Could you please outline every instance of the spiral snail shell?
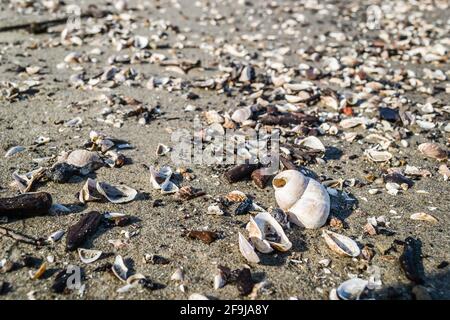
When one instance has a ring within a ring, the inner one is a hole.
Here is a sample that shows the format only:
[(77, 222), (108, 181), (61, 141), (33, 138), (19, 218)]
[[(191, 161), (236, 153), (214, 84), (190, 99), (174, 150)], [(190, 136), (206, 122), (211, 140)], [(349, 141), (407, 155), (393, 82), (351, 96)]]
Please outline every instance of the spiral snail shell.
[(286, 170), (275, 176), (272, 182), (275, 192), (276, 201), (280, 208), (287, 212), (290, 221), (295, 224), (310, 229), (318, 228), (324, 225), (328, 217), (330, 209), (330, 198), (325, 188), (320, 183), (315, 180), (305, 176), (301, 172), (294, 170)]

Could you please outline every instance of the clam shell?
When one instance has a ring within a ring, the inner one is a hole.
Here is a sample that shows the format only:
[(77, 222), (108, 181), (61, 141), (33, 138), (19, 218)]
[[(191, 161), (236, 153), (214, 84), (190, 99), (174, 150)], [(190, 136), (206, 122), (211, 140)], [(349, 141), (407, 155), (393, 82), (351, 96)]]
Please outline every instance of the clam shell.
[(124, 263), (123, 258), (119, 255), (117, 256), (116, 257), (114, 263), (112, 267), (112, 270), (115, 276), (120, 280), (124, 282), (126, 282), (128, 277), (128, 269)]
[(217, 205), (209, 205), (207, 209), (207, 214), (212, 215), (220, 215), (218, 216), (224, 215), (224, 213), (222, 209)]
[(136, 190), (124, 185), (111, 185), (107, 183), (103, 182), (97, 182), (96, 187), (98, 192), (102, 195), (107, 198), (107, 200), (113, 203), (126, 203), (134, 200), (138, 193)]
[(433, 143), (423, 143), (418, 146), (418, 150), (427, 157), (435, 159), (439, 161), (447, 160), (448, 156), (447, 151), (437, 144)]
[(444, 181), (445, 181), (449, 180), (450, 176), (450, 169), (446, 166), (448, 165), (443, 164), (439, 166), (438, 172), (444, 177)]
[(198, 293), (194, 293), (190, 295), (188, 300), (210, 300), (209, 298), (204, 295)]
[(203, 113), (204, 116), (208, 124), (216, 123), (220, 123), (220, 124), (224, 122), (224, 119), (218, 112), (214, 110), (210, 110)]
[(366, 122), (367, 121), (363, 118), (358, 118), (354, 117), (356, 118), (352, 118), (341, 120), (339, 124), (343, 129), (346, 129), (353, 128), (360, 125), (364, 125)]
[(97, 190), (97, 184), (96, 180), (90, 178), (89, 177), (83, 186), (79, 194), (79, 198), (80, 202), (84, 203), (92, 201), (97, 201), (101, 199), (101, 195)]
[(360, 296), (367, 286), (369, 281), (358, 278), (352, 278), (342, 283), (336, 290), (337, 295), (340, 299), (345, 300), (358, 300)]
[(97, 153), (85, 150), (79, 149), (75, 150), (70, 153), (65, 161), (68, 164), (73, 165), (77, 167), (84, 167), (90, 164), (95, 163), (101, 163), (101, 160)]
[(234, 202), (242, 202), (246, 200), (247, 198), (246, 194), (238, 190), (235, 190), (230, 192), (224, 197), (228, 200)]
[(306, 146), (306, 147), (311, 149), (320, 151), (325, 152), (326, 149), (323, 143), (317, 137), (313, 136), (309, 136), (297, 142), (299, 146)]
[(350, 238), (346, 236), (338, 234), (334, 232), (328, 230), (324, 230), (322, 235), (324, 238), (326, 243), (331, 250), (341, 255), (344, 255), (352, 257), (356, 257), (360, 255), (360, 250), (356, 242)]
[(238, 109), (232, 114), (231, 119), (234, 121), (238, 123), (242, 123), (250, 118), (252, 115), (251, 107), (246, 107)]
[(435, 223), (439, 222), (438, 221), (438, 219), (431, 215), (427, 213), (423, 212), (417, 212), (419, 213), (415, 213), (410, 216), (410, 219), (415, 220), (425, 221)]
[[(247, 230), (249, 231), (249, 235), (252, 242), (255, 246), (257, 250), (263, 253), (267, 253), (272, 251), (271, 248), (275, 249), (279, 251), (284, 252), (288, 251), (292, 246), (292, 244), (287, 237), (284, 232), (281, 226), (270, 213), (266, 212), (261, 212), (253, 218), (250, 218), (250, 221), (247, 225)], [(267, 240), (267, 235), (275, 233), (279, 239), (280, 238), (279, 242), (271, 241)]]
[(241, 253), (248, 262), (254, 263), (258, 263), (261, 261), (260, 260), (253, 247), (245, 238), (239, 231), (239, 249)]
[(4, 157), (7, 158), (12, 156), (25, 150), (26, 148), (22, 146), (16, 146), (11, 148), (6, 152)]
[(366, 150), (365, 153), (369, 160), (376, 162), (385, 162), (390, 160), (393, 156), (390, 152), (386, 151), (379, 151), (372, 149), (368, 149), (370, 150)]
[(150, 176), (150, 181), (154, 189), (161, 189), (161, 185), (172, 176), (172, 170), (169, 166), (165, 166), (163, 167), (158, 171), (152, 166), (150, 166), (150, 172), (151, 178)]
[(101, 257), (102, 253), (102, 251), (98, 250), (91, 250), (82, 248), (78, 248), (78, 254), (80, 258), (80, 259), (83, 263), (88, 264), (92, 263), (96, 261)]

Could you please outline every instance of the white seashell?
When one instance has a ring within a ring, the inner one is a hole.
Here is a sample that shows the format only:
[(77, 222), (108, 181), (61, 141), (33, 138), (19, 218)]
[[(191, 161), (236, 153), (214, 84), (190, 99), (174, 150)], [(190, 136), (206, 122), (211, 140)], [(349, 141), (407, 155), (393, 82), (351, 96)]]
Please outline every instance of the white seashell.
[(75, 127), (80, 126), (83, 121), (82, 118), (78, 117), (74, 118), (65, 122), (64, 125), (66, 127)]
[(29, 172), (22, 175), (18, 174), (18, 172), (17, 171), (12, 174), (12, 176), (14, 180), (12, 183), (13, 186), (18, 188), (21, 193), (25, 193), (30, 191), (33, 186), (34, 182), (40, 179), (44, 174), (46, 170), (46, 169), (41, 167), (37, 169)]
[(429, 121), (417, 120), (416, 119), (416, 123), (420, 126), (419, 127), (425, 130), (430, 130), (434, 128), (435, 128), (436, 124), (432, 122)]
[(151, 183), (154, 189), (161, 189), (161, 185), (172, 176), (172, 169), (168, 166), (162, 167), (159, 171), (158, 173), (153, 166), (149, 166), (151, 167), (149, 168), (151, 177), (150, 178)]
[(355, 127), (361, 125), (365, 125), (366, 121), (364, 118), (359, 117), (353, 117), (355, 118), (350, 118), (342, 120), (341, 120), (339, 124), (342, 128), (347, 129)]
[(338, 287), (336, 291), (339, 298), (343, 300), (358, 300), (360, 296), (367, 286), (369, 281), (358, 278), (353, 278), (344, 282)]
[(238, 123), (242, 123), (247, 120), (252, 116), (252, 112), (251, 107), (243, 107), (245, 108), (241, 108), (235, 111), (234, 112), (231, 117), (232, 120)]
[(22, 146), (16, 146), (11, 148), (6, 152), (4, 157), (7, 158), (12, 156), (25, 150), (26, 148)]
[(278, 206), (289, 214), (289, 220), (295, 224), (309, 229), (318, 228), (324, 225), (328, 217), (330, 209), (330, 198), (325, 188), (320, 183), (315, 180), (305, 176), (297, 170), (287, 170), (280, 173), (274, 177), (272, 184), (275, 190), (275, 196)]
[(87, 202), (93, 201), (97, 201), (101, 199), (101, 196), (97, 190), (97, 184), (96, 180), (90, 178), (89, 177), (83, 186), (79, 194), (79, 199), (83, 204)]
[(102, 195), (107, 198), (107, 200), (113, 203), (125, 203), (134, 200), (138, 193), (136, 190), (124, 185), (111, 185), (107, 183), (101, 182), (97, 182), (96, 187), (98, 192)]
[(65, 161), (68, 164), (73, 165), (77, 167), (84, 167), (92, 163), (101, 163), (101, 160), (97, 153), (85, 150), (79, 149), (71, 152), (68, 156)]
[(124, 282), (126, 282), (128, 277), (128, 269), (124, 263), (123, 258), (119, 255), (117, 256), (116, 257), (114, 263), (112, 267), (112, 270), (115, 276), (120, 280)]
[(430, 158), (433, 158), (439, 161), (442, 161), (448, 158), (448, 155), (446, 150), (445, 150), (437, 144), (433, 143), (423, 143), (418, 146), (418, 149), (421, 153)]
[(248, 262), (255, 263), (259, 263), (260, 261), (259, 257), (258, 256), (254, 250), (253, 246), (247, 241), (243, 235), (239, 232), (239, 249), (241, 253), (246, 259)]
[(365, 151), (366, 156), (372, 161), (377, 162), (385, 162), (390, 160), (393, 156), (390, 152), (386, 151), (380, 151), (372, 149), (369, 149)]
[[(262, 212), (257, 215), (254, 218), (250, 217), (250, 221), (247, 225), (247, 230), (248, 230), (250, 239), (255, 246), (257, 250), (263, 253), (268, 253), (272, 251), (272, 248), (282, 252), (288, 251), (292, 246), (292, 244), (287, 237), (284, 232), (281, 226), (270, 213), (266, 212)], [(270, 241), (269, 237), (274, 234), (280, 239), (275, 241)]]
[(210, 300), (209, 298), (204, 295), (198, 293), (194, 293), (190, 295), (188, 300)]
[(161, 143), (159, 143), (156, 150), (156, 155), (158, 156), (162, 156), (170, 152), (171, 150), (171, 148)]
[(171, 276), (170, 280), (174, 281), (178, 281), (180, 282), (184, 281), (184, 272), (183, 268), (177, 268), (173, 274)]
[(360, 250), (356, 242), (350, 238), (346, 236), (338, 234), (328, 230), (324, 230), (322, 235), (330, 249), (335, 252), (341, 255), (346, 255), (352, 257), (356, 257), (360, 255)]
[(214, 289), (217, 290), (225, 286), (226, 284), (226, 280), (223, 273), (220, 269), (217, 269), (217, 272), (215, 276), (214, 277)]
[(81, 261), (86, 264), (92, 263), (96, 261), (101, 257), (102, 253), (102, 251), (98, 250), (91, 250), (82, 248), (78, 248), (78, 254), (80, 258)]
[(149, 43), (149, 39), (147, 37), (143, 36), (135, 36), (134, 39), (134, 47), (139, 49), (143, 49), (147, 47)]
[(420, 213), (415, 213), (410, 216), (410, 219), (415, 220), (427, 221), (428, 222), (437, 223), (438, 221), (438, 219), (431, 215), (424, 212), (418, 212)]
[(209, 205), (207, 209), (207, 214), (212, 215), (217, 215), (221, 216), (225, 214), (224, 213), (222, 209), (219, 206), (215, 205)]
[(176, 185), (168, 179), (161, 185), (161, 193), (164, 194), (170, 194), (178, 192), (179, 190), (178, 186)]
[(448, 165), (443, 164), (439, 166), (438, 172), (443, 176), (444, 180), (445, 181), (446, 181), (450, 179), (450, 169), (446, 166)]
[(208, 124), (216, 123), (220, 123), (220, 124), (224, 122), (224, 118), (215, 110), (211, 110), (203, 113), (204, 117), (205, 117)]
[(320, 139), (314, 136), (309, 136), (297, 142), (297, 144), (301, 146), (305, 146), (311, 149), (320, 151), (325, 152), (326, 149), (322, 142), (321, 143)]
[(50, 235), (47, 240), (53, 243), (58, 241), (62, 238), (65, 233), (65, 231), (63, 230), (58, 230)]

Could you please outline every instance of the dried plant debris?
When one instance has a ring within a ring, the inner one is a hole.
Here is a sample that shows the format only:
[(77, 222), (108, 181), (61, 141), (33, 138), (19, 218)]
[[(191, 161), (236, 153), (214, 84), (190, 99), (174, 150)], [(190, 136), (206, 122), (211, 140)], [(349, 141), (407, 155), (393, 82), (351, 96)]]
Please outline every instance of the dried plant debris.
[[(0, 48), (0, 124), (1, 140), (0, 176), (0, 247), (5, 249), (0, 258), (0, 293), (11, 299), (49, 299), (58, 293), (73, 299), (112, 297), (142, 299), (151, 291), (165, 287), (152, 280), (172, 276), (171, 289), (152, 293), (152, 298), (211, 299), (211, 289), (222, 299), (286, 299), (286, 288), (309, 299), (359, 300), (369, 298), (449, 298), (437, 276), (424, 277), (420, 239), (424, 240), (425, 261), (443, 272), (448, 268), (448, 198), (450, 130), (448, 96), (450, 92), (448, 1), (285, 1), (200, 0), (195, 2), (165, 1), (99, 1), (94, 5), (73, 5), (57, 0), (35, 1), (0, 1), (2, 44)], [(74, 260), (84, 267), (82, 287), (68, 286)], [(399, 289), (394, 281), (403, 274), (414, 283), (409, 290)], [(81, 10), (76, 28), (67, 18), (67, 12)], [(248, 265), (233, 270), (220, 264), (237, 260)], [(287, 288), (282, 282), (285, 277), (294, 279)], [(25, 250), (37, 249), (34, 260)], [(199, 265), (212, 275), (205, 278)], [(228, 284), (235, 284), (238, 290), (229, 290)], [(19, 268), (28, 268), (21, 277)], [(23, 38), (23, 31), (34, 34)]]

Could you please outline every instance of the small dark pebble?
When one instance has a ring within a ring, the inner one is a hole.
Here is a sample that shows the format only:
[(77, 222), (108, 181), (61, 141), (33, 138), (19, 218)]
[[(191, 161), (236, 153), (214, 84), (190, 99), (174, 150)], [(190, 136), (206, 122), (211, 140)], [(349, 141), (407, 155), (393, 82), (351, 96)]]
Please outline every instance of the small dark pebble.
[(398, 110), (390, 108), (385, 107), (381, 107), (380, 109), (379, 107), (379, 112), (380, 118), (387, 121), (394, 122), (398, 121), (400, 118)]
[(67, 182), (75, 175), (79, 174), (79, 169), (76, 167), (72, 165), (63, 162), (61, 163), (57, 163), (50, 168), (46, 173), (47, 178), (57, 183), (63, 183)]
[(157, 199), (153, 201), (152, 206), (155, 207), (160, 207), (164, 206), (164, 204), (163, 200), (159, 199)]
[(112, 264), (108, 262), (98, 267), (93, 270), (95, 272), (106, 272), (111, 270), (112, 266)]
[(251, 293), (253, 289), (254, 285), (254, 282), (252, 278), (250, 270), (247, 268), (242, 268), (244, 269), (237, 270), (237, 276), (235, 282), (236, 282), (236, 286), (238, 290), (241, 295), (245, 296)]
[(399, 259), (401, 267), (405, 274), (407, 278), (417, 284), (424, 284), (423, 267), (422, 263), (421, 250), (421, 242), (411, 237), (405, 239), (404, 249), (402, 254)]
[(157, 255), (152, 255), (150, 259), (149, 260), (150, 263), (154, 264), (158, 264), (165, 265), (170, 263), (170, 260), (164, 257)]
[(446, 261), (442, 261), (437, 267), (438, 269), (442, 269), (447, 267), (449, 264), (450, 263)]
[(0, 297), (1, 295), (5, 295), (9, 292), (10, 288), (10, 287), (9, 283), (2, 281), (0, 281)]
[(42, 259), (38, 258), (28, 255), (27, 255), (23, 257), (22, 262), (25, 267), (32, 268), (38, 268), (41, 264), (42, 266)]

